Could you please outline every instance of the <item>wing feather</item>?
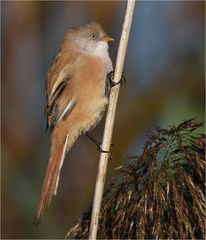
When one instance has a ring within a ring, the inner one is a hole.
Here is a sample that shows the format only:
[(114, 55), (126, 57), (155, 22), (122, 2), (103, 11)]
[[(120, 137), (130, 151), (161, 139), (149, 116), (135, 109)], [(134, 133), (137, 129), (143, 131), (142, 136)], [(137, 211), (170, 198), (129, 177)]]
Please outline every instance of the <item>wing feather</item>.
[[(45, 91), (46, 97), (45, 114), (47, 121), (47, 127), (51, 132), (56, 125), (64, 116), (69, 114), (74, 107), (75, 103), (74, 99), (72, 99), (73, 94), (72, 89), (72, 85), (75, 67), (74, 66), (74, 62), (70, 62), (68, 51), (65, 55), (63, 51), (59, 51), (59, 52), (56, 56), (47, 76)], [(66, 98), (65, 95), (65, 90), (66, 92)]]

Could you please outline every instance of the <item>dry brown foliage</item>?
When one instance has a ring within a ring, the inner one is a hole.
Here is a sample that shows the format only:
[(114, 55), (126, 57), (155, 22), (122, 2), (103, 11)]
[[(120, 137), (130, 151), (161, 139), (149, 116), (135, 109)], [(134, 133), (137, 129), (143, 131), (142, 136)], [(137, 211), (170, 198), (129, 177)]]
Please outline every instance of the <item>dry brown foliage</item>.
[[(204, 197), (205, 193), (205, 135), (196, 133), (196, 130), (203, 125), (191, 119), (181, 123), (177, 126), (171, 126), (167, 129), (157, 127), (155, 131), (149, 134), (142, 155), (136, 158), (119, 169), (116, 174), (110, 182), (104, 193), (97, 238), (106, 239), (200, 239), (205, 237), (205, 201)], [(89, 209), (69, 232), (66, 238), (73, 238), (84, 239), (88, 238), (88, 231), (91, 211)]]

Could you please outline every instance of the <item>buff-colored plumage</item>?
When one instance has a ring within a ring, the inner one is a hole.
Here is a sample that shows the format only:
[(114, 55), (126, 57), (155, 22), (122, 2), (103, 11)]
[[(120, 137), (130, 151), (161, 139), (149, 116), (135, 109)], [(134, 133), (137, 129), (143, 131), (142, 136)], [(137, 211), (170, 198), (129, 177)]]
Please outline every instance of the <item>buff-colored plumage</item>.
[(41, 219), (44, 211), (49, 205), (53, 195), (56, 194), (59, 178), (60, 171), (66, 154), (80, 134), (86, 133), (89, 129), (95, 126), (101, 119), (108, 101), (105, 91), (106, 85), (106, 76), (112, 69), (112, 64), (108, 52), (108, 41), (112, 40), (106, 34), (100, 25), (96, 23), (92, 23), (84, 27), (71, 29), (65, 35), (59, 52), (56, 56), (52, 65), (48, 73), (46, 85), (46, 104), (45, 111), (47, 118), (47, 123), (48, 127), (51, 131), (51, 142), (50, 157), (43, 185), (39, 204), (36, 217), (37, 222)]

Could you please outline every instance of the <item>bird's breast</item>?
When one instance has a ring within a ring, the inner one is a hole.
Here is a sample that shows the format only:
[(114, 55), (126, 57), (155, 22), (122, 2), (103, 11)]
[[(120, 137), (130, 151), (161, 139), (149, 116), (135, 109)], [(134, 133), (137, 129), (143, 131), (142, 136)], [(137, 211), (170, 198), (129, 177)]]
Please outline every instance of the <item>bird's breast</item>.
[(108, 101), (107, 97), (105, 95), (105, 89), (106, 77), (108, 73), (108, 67), (106, 63), (100, 59), (96, 57), (90, 57), (88, 56), (82, 59), (82, 63), (75, 75), (75, 91), (77, 94), (78, 101), (81, 105), (85, 112), (87, 113), (88, 117), (94, 119), (91, 121), (98, 121), (102, 114), (100, 114), (104, 111)]
[(94, 101), (99, 99), (100, 98), (105, 97), (105, 89), (106, 77), (109, 71), (108, 65), (107, 62), (98, 57), (93, 57), (85, 56), (82, 62), (81, 67), (77, 70), (76, 77), (75, 81), (78, 86), (77, 87), (80, 92), (79, 96), (90, 99), (90, 101)]

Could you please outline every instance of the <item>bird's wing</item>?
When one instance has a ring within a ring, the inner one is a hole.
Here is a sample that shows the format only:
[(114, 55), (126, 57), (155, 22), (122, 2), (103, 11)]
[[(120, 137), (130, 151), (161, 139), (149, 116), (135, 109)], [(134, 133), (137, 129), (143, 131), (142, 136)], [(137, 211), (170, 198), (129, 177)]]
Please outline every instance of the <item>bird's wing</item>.
[[(64, 54), (61, 50), (55, 57), (52, 65), (48, 73), (46, 82), (45, 91), (46, 96), (45, 115), (47, 119), (47, 127), (52, 131), (55, 126), (64, 116), (69, 114), (72, 110), (75, 104), (75, 100), (72, 98), (73, 94), (72, 85), (75, 68), (75, 62), (70, 60), (70, 56), (68, 53)], [(66, 90), (66, 96), (64, 95)]]

